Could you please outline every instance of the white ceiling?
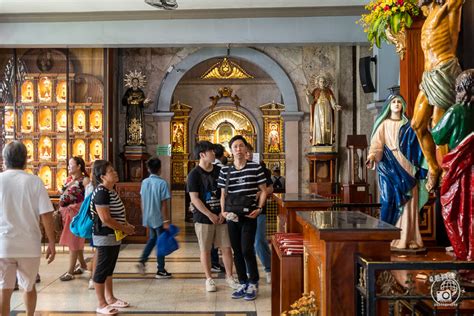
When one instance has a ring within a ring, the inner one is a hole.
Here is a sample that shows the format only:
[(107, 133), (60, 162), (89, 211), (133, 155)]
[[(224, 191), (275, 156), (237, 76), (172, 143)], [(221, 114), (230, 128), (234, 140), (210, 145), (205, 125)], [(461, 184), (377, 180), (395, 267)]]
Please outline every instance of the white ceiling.
[[(112, 12), (143, 11), (155, 11), (159, 10), (148, 5), (142, 0), (0, 0), (0, 14), (45, 13), (72, 12)], [(316, 8), (320, 7), (357, 6), (364, 6), (369, 0), (251, 0), (177, 0), (179, 6), (178, 10), (183, 10), (244, 9), (263, 8), (267, 9), (274, 8), (305, 8), (309, 7)]]

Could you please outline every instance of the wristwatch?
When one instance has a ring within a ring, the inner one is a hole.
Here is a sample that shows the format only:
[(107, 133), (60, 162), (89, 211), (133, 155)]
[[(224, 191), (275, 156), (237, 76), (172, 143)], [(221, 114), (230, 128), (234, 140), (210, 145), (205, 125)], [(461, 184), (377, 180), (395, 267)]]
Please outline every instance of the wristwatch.
[(260, 212), (264, 211), (263, 210), (263, 208), (261, 207), (256, 208), (261, 211)]

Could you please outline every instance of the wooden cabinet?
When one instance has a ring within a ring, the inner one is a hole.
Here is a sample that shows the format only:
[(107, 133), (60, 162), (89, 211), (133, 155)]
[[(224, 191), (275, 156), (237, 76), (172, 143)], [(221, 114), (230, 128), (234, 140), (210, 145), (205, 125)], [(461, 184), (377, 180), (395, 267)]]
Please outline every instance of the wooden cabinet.
[(116, 190), (120, 197), (125, 207), (126, 213), (126, 218), (128, 222), (135, 226), (135, 235), (129, 236), (125, 238), (124, 242), (133, 243), (146, 243), (147, 239), (147, 230), (142, 224), (141, 198), (140, 194), (141, 182), (122, 182), (116, 184)]
[(277, 202), (278, 206), (277, 229), (278, 232), (302, 232), (301, 228), (299, 224), (296, 220), (296, 211), (305, 211), (326, 210), (332, 206), (332, 201), (324, 198), (316, 194), (283, 193), (274, 193), (274, 198)]
[(279, 316), (283, 312), (289, 310), (291, 304), (301, 297), (303, 292), (303, 262), (302, 255), (284, 255), (280, 250), (274, 238), (272, 238), (272, 260), (271, 264), (272, 268), (271, 272), (272, 274), (272, 295), (271, 299), (272, 309), (272, 316)]
[(390, 260), (390, 242), (394, 239), (400, 239), (400, 229), (360, 212), (348, 211), (319, 211), (312, 214), (308, 212), (297, 212), (297, 220), (302, 225), (305, 249), (304, 280), (304, 292), (315, 291), (318, 307), (322, 316), (342, 315), (355, 315), (355, 279), (354, 262), (355, 254), (360, 254), (365, 257), (377, 260)]

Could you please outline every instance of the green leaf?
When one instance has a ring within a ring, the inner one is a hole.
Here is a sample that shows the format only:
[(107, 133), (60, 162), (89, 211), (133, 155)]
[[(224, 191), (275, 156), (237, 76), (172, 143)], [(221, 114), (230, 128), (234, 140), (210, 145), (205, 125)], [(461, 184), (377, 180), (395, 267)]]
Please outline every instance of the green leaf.
[(398, 13), (394, 15), (392, 21), (393, 19), (393, 23), (392, 30), (395, 35), (396, 34), (399, 32), (400, 28), (400, 20), (401, 16), (400, 13)]
[(381, 40), (380, 36), (376, 36), (375, 39), (375, 43), (378, 48), (382, 47), (381, 46)]
[(413, 22), (413, 20), (411, 16), (407, 13), (406, 16), (406, 25), (408, 28), (411, 27), (411, 26)]

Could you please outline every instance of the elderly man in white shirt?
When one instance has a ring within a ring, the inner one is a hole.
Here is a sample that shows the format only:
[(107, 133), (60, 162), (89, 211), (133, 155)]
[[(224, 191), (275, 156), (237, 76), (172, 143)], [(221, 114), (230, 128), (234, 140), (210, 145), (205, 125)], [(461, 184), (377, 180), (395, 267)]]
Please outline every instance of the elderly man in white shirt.
[(27, 159), (27, 151), (25, 145), (18, 141), (13, 141), (5, 146), (3, 150), (3, 156), (5, 171), (0, 174), (0, 286), (1, 290), (0, 301), (2, 315), (10, 315), (10, 301), (15, 284), (15, 279), (18, 278), (19, 287), (25, 290), (24, 301), (26, 308), (27, 315), (34, 315), (37, 297), (35, 282), (39, 269), (41, 253), (41, 243), (40, 216), (49, 242), (46, 255), (49, 264), (55, 258), (55, 238), (52, 214), (54, 210), (44, 185), (40, 178), (24, 171)]

